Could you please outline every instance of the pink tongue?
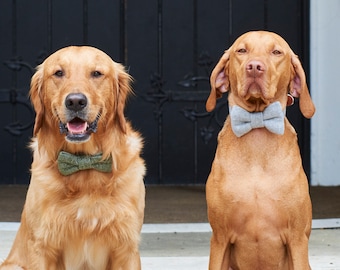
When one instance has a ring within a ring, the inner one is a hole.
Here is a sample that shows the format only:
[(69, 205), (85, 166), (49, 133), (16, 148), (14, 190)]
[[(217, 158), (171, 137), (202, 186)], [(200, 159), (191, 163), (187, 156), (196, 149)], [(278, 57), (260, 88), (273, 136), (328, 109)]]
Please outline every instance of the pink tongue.
[(67, 124), (68, 131), (73, 134), (81, 134), (85, 132), (87, 128), (87, 122), (83, 121), (80, 119), (76, 118), (69, 122)]

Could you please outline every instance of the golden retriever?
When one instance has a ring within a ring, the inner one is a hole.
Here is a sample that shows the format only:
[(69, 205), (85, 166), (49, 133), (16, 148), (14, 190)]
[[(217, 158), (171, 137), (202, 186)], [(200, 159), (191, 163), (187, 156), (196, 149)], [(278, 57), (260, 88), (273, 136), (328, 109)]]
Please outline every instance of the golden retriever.
[[(114, 62), (108, 55), (96, 48), (84, 46), (72, 46), (61, 49), (50, 56), (39, 66), (31, 81), (30, 97), (36, 112), (34, 135), (31, 146), (33, 152), (32, 175), (18, 233), (8, 257), (0, 267), (1, 270), (14, 269), (50, 270), (57, 269), (93, 269), (97, 270), (120, 269), (141, 269), (139, 250), (140, 233), (144, 217), (145, 189), (143, 179), (145, 172), (144, 162), (140, 156), (142, 148), (142, 140), (139, 133), (135, 132), (124, 116), (124, 109), (126, 98), (131, 92), (131, 78), (125, 71), (122, 65)], [(97, 165), (89, 164), (93, 157), (97, 157)], [(74, 164), (66, 165), (73, 160), (80, 166), (74, 170)]]
[(304, 71), (300, 62), (285, 40), (275, 33), (263, 31), (253, 31), (240, 36), (224, 54), (211, 74), (211, 92), (206, 104), (207, 111), (213, 110), (216, 104), (216, 99), (228, 90), (229, 114), (218, 136), (218, 146), (206, 187), (208, 215), (213, 232), (211, 240), (209, 270), (237, 269), (246, 270), (286, 269), (305, 270), (310, 269), (308, 258), (308, 241), (311, 230), (312, 211), (307, 178), (303, 169), (296, 132), (285, 116), (286, 105), (291, 105), (292, 96), (299, 97), (300, 110), (305, 117), (309, 118), (313, 116), (315, 108), (309, 94)]

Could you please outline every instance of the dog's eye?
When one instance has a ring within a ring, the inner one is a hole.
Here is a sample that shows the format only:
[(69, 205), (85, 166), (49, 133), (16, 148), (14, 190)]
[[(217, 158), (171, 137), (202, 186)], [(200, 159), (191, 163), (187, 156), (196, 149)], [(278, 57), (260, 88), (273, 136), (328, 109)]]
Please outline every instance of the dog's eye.
[(63, 77), (64, 76), (64, 72), (62, 70), (58, 70), (53, 74), (57, 77)]
[(92, 77), (97, 78), (103, 75), (100, 71), (93, 71), (91, 74)]
[(242, 49), (238, 49), (237, 52), (241, 54), (243, 54), (247, 52), (248, 51), (244, 48), (240, 48)]
[(278, 50), (274, 50), (272, 53), (275, 55), (281, 55), (282, 53), (282, 52)]

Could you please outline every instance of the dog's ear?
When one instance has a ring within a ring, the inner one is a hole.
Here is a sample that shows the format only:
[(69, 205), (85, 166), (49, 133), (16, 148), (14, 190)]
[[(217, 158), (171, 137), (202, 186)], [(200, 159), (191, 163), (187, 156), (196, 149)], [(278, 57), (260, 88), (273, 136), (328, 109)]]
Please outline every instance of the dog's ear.
[(311, 118), (313, 115), (315, 111), (315, 107), (309, 93), (308, 87), (307, 86), (305, 73), (303, 69), (302, 65), (297, 55), (295, 55), (292, 51), (291, 55), (292, 71), (292, 78), (290, 84), (290, 94), (294, 96), (299, 98), (299, 106), (302, 113), (306, 118)]
[(32, 76), (29, 95), (35, 111), (36, 113), (34, 128), (33, 132), (33, 136), (36, 136), (42, 125), (44, 115), (45, 111), (44, 106), (42, 95), (43, 70), (43, 66), (41, 65), (37, 67), (37, 69), (36, 73)]
[(131, 82), (132, 84), (132, 77), (125, 71), (124, 67), (120, 64), (116, 63), (117, 71), (117, 80), (118, 80), (116, 88), (116, 92), (117, 96), (116, 101), (116, 117), (117, 115), (116, 121), (118, 121), (118, 125), (119, 125), (123, 133), (126, 133), (126, 120), (124, 114), (124, 110), (127, 97), (132, 93)]
[(230, 54), (228, 49), (223, 55), (213, 70), (210, 77), (211, 91), (209, 96), (206, 102), (206, 109), (209, 113), (210, 112), (215, 109), (216, 104), (216, 100), (221, 97), (223, 93), (227, 92), (229, 87), (229, 81), (227, 71), (227, 69), (229, 61), (229, 56)]

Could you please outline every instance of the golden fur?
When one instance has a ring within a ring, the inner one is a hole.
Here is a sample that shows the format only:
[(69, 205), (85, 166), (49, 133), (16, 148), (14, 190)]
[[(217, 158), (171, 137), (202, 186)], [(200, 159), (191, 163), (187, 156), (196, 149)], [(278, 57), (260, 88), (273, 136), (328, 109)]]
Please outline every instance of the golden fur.
[[(303, 270), (310, 269), (308, 258), (308, 239), (310, 234), (312, 213), (307, 179), (303, 169), (295, 130), (285, 117), (285, 130), (283, 135), (274, 134), (263, 128), (254, 129), (239, 138), (232, 131), (229, 115), (218, 137), (218, 146), (206, 187), (208, 210), (208, 216), (213, 232), (211, 240), (209, 270), (239, 269), (246, 270), (288, 269)], [(314, 113), (315, 109), (309, 94), (303, 69), (300, 62), (287, 43), (279, 36), (273, 33), (261, 31), (247, 33), (238, 38), (222, 57), (211, 74), (211, 92), (205, 107), (210, 111), (214, 109), (217, 98), (228, 91), (229, 106), (237, 105), (250, 112), (261, 112), (272, 102), (280, 102), (282, 109), (286, 108), (288, 93), (299, 98), (300, 108), (305, 117), (310, 118)]]
[[(34, 136), (31, 146), (33, 153), (32, 176), (21, 220), (21, 225), (9, 255), (0, 269), (35, 269), (93, 269), (97, 270), (120, 269), (140, 269), (139, 243), (144, 214), (145, 189), (143, 179), (145, 172), (144, 162), (141, 158), (142, 140), (139, 134), (133, 130), (124, 117), (125, 100), (130, 93), (131, 78), (124, 70), (123, 66), (112, 61), (110, 57), (101, 51), (91, 47), (74, 47), (62, 48), (46, 59), (32, 78), (30, 96), (36, 112), (36, 119), (34, 129)], [(89, 124), (99, 117), (97, 131), (86, 140), (75, 141), (66, 139), (65, 134), (59, 133), (59, 124), (70, 121), (70, 114), (65, 104), (66, 97), (72, 93), (81, 93), (87, 97), (87, 104), (84, 116)], [(56, 159), (61, 150), (76, 154), (96, 154), (102, 151), (104, 158), (112, 156), (112, 173), (104, 173), (93, 170), (83, 170), (65, 177), (59, 173)]]

